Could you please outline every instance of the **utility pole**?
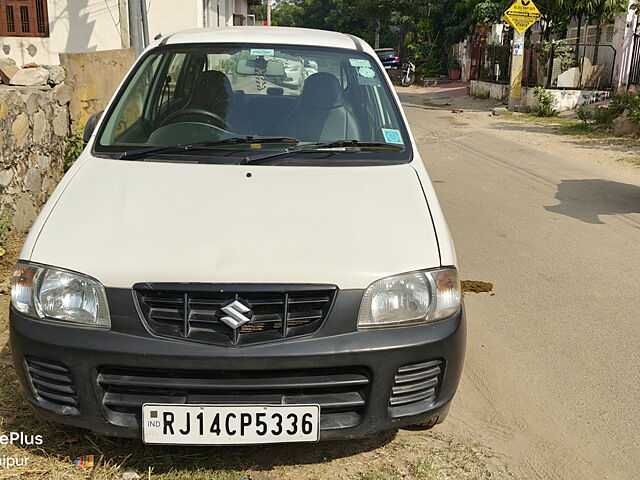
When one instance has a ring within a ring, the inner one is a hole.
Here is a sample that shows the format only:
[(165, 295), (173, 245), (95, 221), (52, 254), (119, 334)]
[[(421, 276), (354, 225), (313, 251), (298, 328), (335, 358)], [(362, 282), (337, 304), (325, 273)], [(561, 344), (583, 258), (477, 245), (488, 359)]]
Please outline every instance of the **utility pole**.
[(142, 32), (143, 38), (143, 47), (146, 48), (149, 44), (149, 35), (148, 20), (146, 4), (146, 0), (139, 0), (141, 11)]
[(514, 111), (521, 102), (523, 67), (523, 61), (525, 38), (525, 31), (540, 19), (541, 15), (539, 11), (532, 0), (515, 0), (509, 9), (504, 13), (503, 18), (514, 30), (514, 36), (512, 48), (510, 79), (510, 89), (508, 105), (509, 111)]
[(142, 9), (140, 0), (128, 0), (129, 33), (130, 37), (130, 46), (135, 49), (136, 56), (140, 56), (140, 55), (144, 49), (144, 42), (142, 26)]
[(515, 111), (516, 106), (520, 105), (521, 99), (523, 68), (523, 62), (524, 44), (525, 36), (524, 32), (521, 33), (516, 30), (514, 33), (512, 52), (510, 78), (510, 91), (508, 103), (508, 107), (509, 111)]
[(266, 16), (267, 26), (271, 26), (271, 0), (266, 0)]

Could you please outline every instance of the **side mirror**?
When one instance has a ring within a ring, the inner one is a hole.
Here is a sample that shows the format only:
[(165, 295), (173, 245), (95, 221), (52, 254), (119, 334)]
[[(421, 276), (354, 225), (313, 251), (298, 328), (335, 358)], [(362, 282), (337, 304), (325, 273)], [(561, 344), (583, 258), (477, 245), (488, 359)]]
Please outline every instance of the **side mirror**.
[(85, 147), (91, 138), (94, 132), (96, 124), (97, 124), (104, 112), (104, 110), (95, 113), (91, 115), (85, 125), (83, 136), (83, 143)]

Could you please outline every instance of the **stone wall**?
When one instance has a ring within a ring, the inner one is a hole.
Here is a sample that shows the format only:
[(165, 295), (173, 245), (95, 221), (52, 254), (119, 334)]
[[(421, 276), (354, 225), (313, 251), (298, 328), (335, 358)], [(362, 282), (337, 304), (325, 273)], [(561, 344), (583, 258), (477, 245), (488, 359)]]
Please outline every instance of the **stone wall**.
[(66, 73), (65, 83), (72, 88), (72, 95), (69, 107), (72, 124), (74, 131), (82, 129), (90, 115), (104, 109), (118, 86), (135, 60), (135, 51), (130, 49), (75, 53), (60, 53), (60, 62)]
[[(554, 108), (559, 111), (571, 110), (581, 105), (586, 105), (609, 98), (610, 92), (606, 91), (570, 89), (565, 90), (549, 89), (548, 91), (552, 96), (554, 100)], [(470, 84), (470, 94), (473, 96), (487, 96), (493, 99), (500, 100), (506, 103), (509, 95), (509, 85), (480, 81), (472, 80)], [(522, 89), (521, 106), (531, 109), (537, 109), (538, 105), (534, 95), (534, 88), (523, 86)]]
[(65, 83), (52, 88), (48, 86), (32, 87), (21, 87), (0, 85), (0, 211), (7, 210), (14, 212), (13, 220), (15, 229), (20, 232), (27, 231), (64, 173), (64, 154), (70, 125), (68, 104), (71, 98), (71, 90)]

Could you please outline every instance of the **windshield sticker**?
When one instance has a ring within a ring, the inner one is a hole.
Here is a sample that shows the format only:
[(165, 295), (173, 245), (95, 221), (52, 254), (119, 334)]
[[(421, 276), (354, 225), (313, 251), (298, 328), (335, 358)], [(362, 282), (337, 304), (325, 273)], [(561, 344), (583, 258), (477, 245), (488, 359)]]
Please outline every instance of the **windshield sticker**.
[(354, 67), (371, 67), (371, 63), (366, 59), (349, 59), (350, 64)]
[(360, 67), (358, 71), (359, 75), (366, 78), (375, 78), (376, 75), (374, 70), (372, 68), (368, 67)]
[(393, 144), (404, 145), (400, 131), (395, 129), (389, 129), (383, 128), (382, 130), (386, 143)]
[(250, 55), (255, 56), (269, 56), (273, 57), (274, 55), (274, 49), (259, 49), (255, 48), (254, 50), (253, 47), (250, 51)]
[(362, 76), (358, 76), (358, 84), (363, 86), (367, 86), (380, 87), (381, 85), (380, 81), (376, 78), (367, 78)]

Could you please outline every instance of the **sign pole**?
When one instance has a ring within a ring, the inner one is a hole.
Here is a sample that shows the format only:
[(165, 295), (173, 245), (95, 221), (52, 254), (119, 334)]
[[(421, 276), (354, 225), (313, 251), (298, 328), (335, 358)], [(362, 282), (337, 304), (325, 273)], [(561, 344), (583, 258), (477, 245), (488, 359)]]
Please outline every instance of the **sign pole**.
[(532, 0), (515, 0), (509, 9), (504, 13), (503, 18), (514, 30), (514, 36), (512, 48), (510, 79), (510, 86), (508, 106), (509, 111), (515, 111), (516, 107), (521, 103), (525, 33), (528, 28), (529, 28), (541, 18), (541, 14)]
[(511, 62), (510, 81), (510, 90), (508, 104), (509, 111), (515, 111), (516, 107), (521, 104), (522, 81), (523, 73), (523, 61), (525, 34), (514, 29), (514, 37), (513, 41)]

